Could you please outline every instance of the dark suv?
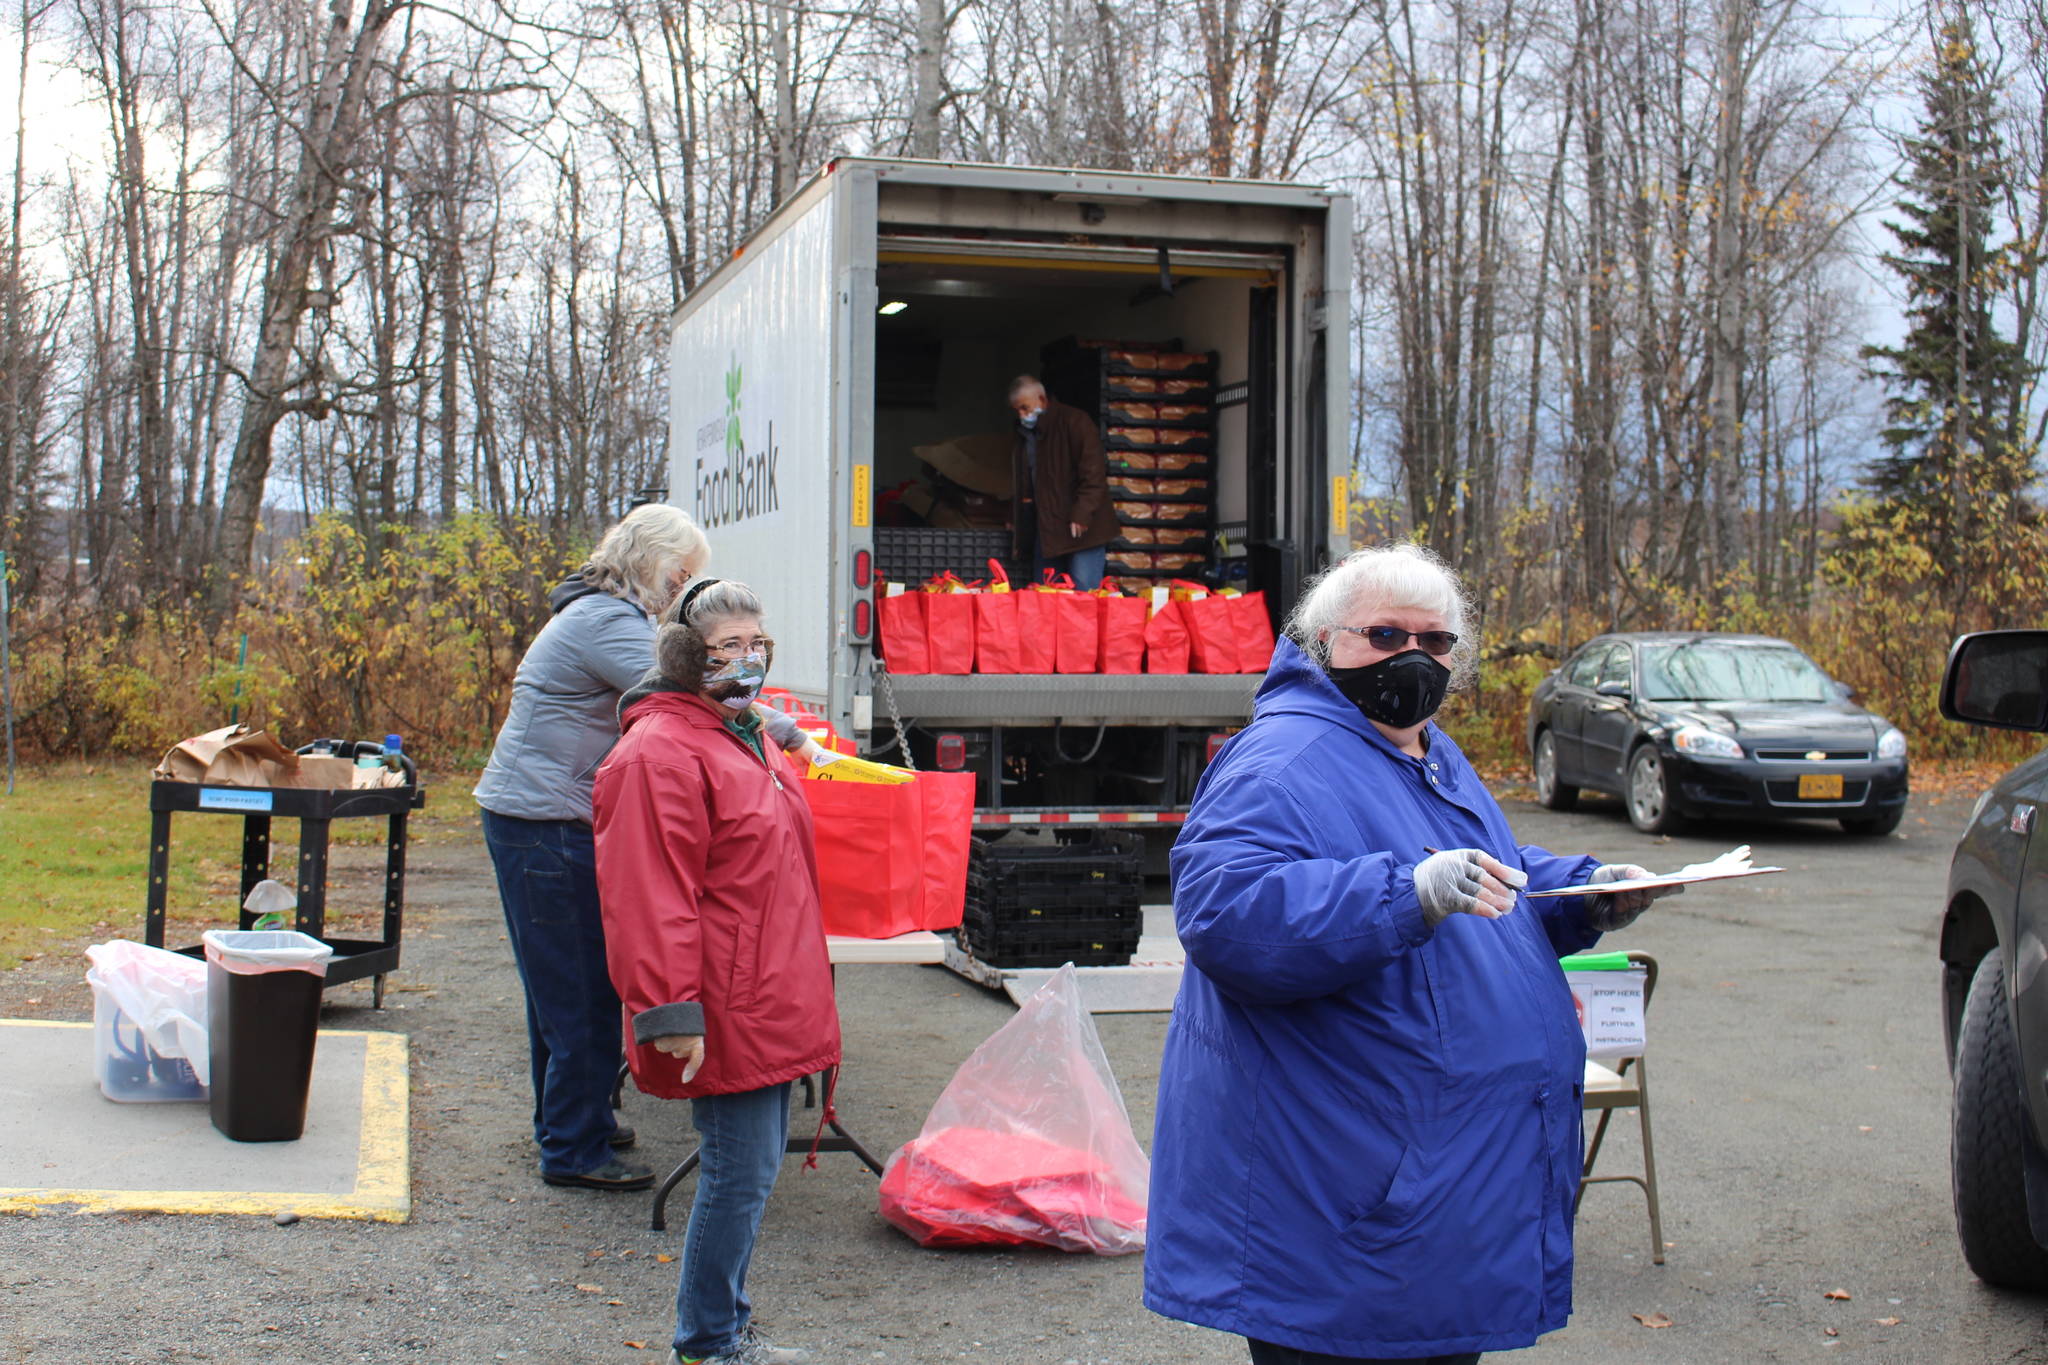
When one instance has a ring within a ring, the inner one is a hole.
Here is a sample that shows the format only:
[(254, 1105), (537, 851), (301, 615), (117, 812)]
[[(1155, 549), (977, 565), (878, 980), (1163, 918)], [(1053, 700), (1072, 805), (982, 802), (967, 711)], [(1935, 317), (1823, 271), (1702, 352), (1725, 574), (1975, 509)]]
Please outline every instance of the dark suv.
[[(2048, 1289), (2048, 830), (2038, 813), (2048, 802), (2048, 750), (2010, 771), (1979, 798), (1953, 856), (1941, 929), (1942, 1001), (1953, 1088), (1951, 1169), (1958, 1234), (1971, 1271), (1990, 1284), (2034, 1290)], [(2048, 631), (1998, 631), (1962, 636), (1951, 650), (1939, 698), (1943, 716), (1966, 723), (2037, 732), (2048, 731)]]

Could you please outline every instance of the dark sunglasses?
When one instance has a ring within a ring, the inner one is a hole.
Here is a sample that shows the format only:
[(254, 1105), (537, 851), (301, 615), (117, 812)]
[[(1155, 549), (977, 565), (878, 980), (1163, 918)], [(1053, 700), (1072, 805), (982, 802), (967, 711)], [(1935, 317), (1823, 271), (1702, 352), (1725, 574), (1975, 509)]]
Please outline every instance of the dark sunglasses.
[(1440, 657), (1448, 655), (1459, 640), (1458, 634), (1445, 631), (1410, 632), (1396, 627), (1380, 625), (1362, 627), (1341, 625), (1336, 628), (1361, 637), (1374, 648), (1388, 653), (1402, 649), (1412, 640), (1427, 653)]

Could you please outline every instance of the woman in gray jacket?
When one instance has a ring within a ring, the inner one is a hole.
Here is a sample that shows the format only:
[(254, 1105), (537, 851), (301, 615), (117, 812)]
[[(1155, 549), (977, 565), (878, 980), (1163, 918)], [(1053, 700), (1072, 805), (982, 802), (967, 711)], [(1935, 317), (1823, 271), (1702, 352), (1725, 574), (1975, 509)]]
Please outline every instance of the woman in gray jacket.
[(710, 557), (706, 537), (688, 515), (671, 505), (651, 504), (635, 509), (606, 533), (585, 564), (549, 595), (553, 614), (518, 666), (507, 716), (475, 793), (525, 994), (541, 1175), (548, 1184), (611, 1190), (646, 1189), (654, 1173), (613, 1153), (633, 1142), (632, 1130), (618, 1127), (608, 1100), (623, 1049), (620, 1006), (607, 972), (590, 822), (593, 773), (618, 736), (617, 703), (651, 666), (657, 618)]

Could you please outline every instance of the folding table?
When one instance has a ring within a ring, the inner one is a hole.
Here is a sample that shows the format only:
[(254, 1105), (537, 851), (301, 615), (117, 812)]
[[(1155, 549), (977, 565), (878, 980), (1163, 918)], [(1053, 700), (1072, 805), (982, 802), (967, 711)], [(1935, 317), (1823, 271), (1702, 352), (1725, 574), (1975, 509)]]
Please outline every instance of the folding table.
[[(870, 939), (827, 935), (828, 955), (835, 973), (840, 964), (940, 964), (945, 957), (945, 940), (932, 931), (917, 931), (888, 939)], [(856, 1156), (879, 1178), (884, 1166), (834, 1117), (826, 1118), (831, 1134), (815, 1139), (817, 1152), (847, 1152)], [(672, 1190), (698, 1166), (699, 1153), (693, 1150), (654, 1190), (650, 1227), (656, 1231), (666, 1230), (665, 1207)], [(817, 1084), (821, 1081), (829, 1098), (838, 1067), (804, 1078), (805, 1110), (815, 1110), (818, 1104)], [(813, 1148), (814, 1139), (793, 1127), (785, 1148), (787, 1153), (808, 1154)]]

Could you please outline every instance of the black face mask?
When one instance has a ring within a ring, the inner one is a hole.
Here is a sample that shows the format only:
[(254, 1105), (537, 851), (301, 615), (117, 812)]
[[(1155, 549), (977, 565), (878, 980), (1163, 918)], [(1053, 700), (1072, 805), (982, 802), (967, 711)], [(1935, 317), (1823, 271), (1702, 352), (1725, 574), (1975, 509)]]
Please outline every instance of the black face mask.
[(1410, 649), (1365, 667), (1328, 669), (1328, 675), (1338, 690), (1368, 718), (1397, 729), (1406, 729), (1424, 722), (1440, 708), (1447, 691), (1451, 671), (1420, 649)]

